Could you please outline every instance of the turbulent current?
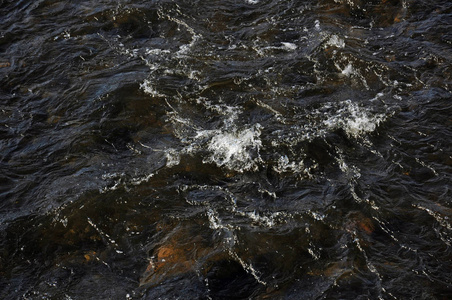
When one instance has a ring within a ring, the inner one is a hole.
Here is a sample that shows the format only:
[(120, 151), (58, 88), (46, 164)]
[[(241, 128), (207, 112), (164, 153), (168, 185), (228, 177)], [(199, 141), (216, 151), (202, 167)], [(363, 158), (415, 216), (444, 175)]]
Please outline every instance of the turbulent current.
[(452, 3), (447, 0), (153, 0), (80, 0), (0, 0), (0, 299), (452, 299)]

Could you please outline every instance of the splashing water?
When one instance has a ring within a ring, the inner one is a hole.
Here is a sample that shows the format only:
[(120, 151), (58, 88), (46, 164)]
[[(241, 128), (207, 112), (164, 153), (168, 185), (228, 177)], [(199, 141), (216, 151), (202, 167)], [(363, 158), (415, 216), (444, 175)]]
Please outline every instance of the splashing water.
[(308, 1), (194, 1), (87, 1), (74, 3), (66, 1), (3, 1), (0, 5), (0, 120), (0, 255), (0, 298), (9, 299), (230, 299), (361, 299), (447, 299), (451, 292), (451, 161), (451, 46), (450, 1), (346, 1), (330, 0)]

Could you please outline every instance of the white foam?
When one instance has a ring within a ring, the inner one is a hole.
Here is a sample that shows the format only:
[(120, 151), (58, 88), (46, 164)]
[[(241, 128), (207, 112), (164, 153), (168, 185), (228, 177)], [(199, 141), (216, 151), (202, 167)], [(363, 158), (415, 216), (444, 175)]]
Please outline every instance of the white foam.
[(142, 88), (144, 92), (154, 97), (164, 97), (164, 95), (160, 93), (155, 89), (150, 80), (144, 80), (144, 81), (140, 86), (141, 90)]
[(346, 76), (349, 77), (354, 74), (354, 69), (352, 65), (350, 64), (348, 64), (342, 71), (341, 73)]
[(303, 161), (297, 162), (299, 163), (292, 161), (291, 163), (287, 155), (285, 155), (280, 157), (278, 161), (278, 165), (273, 167), (274, 170), (279, 173), (288, 172), (299, 173), (304, 171), (304, 166)]
[(222, 225), (217, 212), (211, 209), (210, 208), (207, 212), (208, 219), (209, 221), (209, 227), (212, 229), (216, 230), (220, 229), (224, 229), (224, 226)]
[(204, 160), (205, 163), (215, 163), (218, 167), (223, 167), (240, 172), (253, 170), (257, 170), (258, 164), (261, 160), (259, 156), (259, 149), (262, 144), (260, 138), (260, 126), (259, 124), (251, 128), (239, 131), (225, 132), (221, 132), (212, 137), (207, 146), (207, 148), (210, 153)]
[(345, 46), (345, 41), (341, 38), (336, 35), (332, 35), (329, 39), (326, 44), (328, 46), (334, 46), (338, 48), (344, 48)]
[(295, 43), (285, 42), (280, 43), (283, 45), (285, 49), (293, 51), (293, 50), (297, 49), (297, 45), (293, 44)]
[(320, 26), (320, 21), (319, 20), (315, 20), (315, 28), (316, 30), (320, 30), (321, 29)]
[(234, 209), (234, 213), (240, 216), (249, 218), (252, 222), (261, 226), (267, 227), (271, 228), (279, 224), (286, 223), (290, 219), (294, 217), (292, 215), (285, 212), (279, 211), (271, 213), (270, 212), (262, 213), (254, 211), (250, 212), (247, 212), (236, 209)]
[(386, 119), (385, 115), (381, 114), (373, 114), (364, 108), (359, 106), (355, 103), (354, 103), (349, 100), (345, 100), (347, 101), (342, 102), (343, 107), (336, 111), (336, 113), (323, 122), (328, 128), (333, 129), (342, 128), (350, 137), (354, 137), (356, 138), (366, 133), (373, 132), (380, 123)]
[(176, 151), (173, 149), (168, 149), (166, 152), (166, 156), (167, 160), (166, 162), (166, 166), (170, 168), (179, 164), (180, 162), (180, 154)]
[(171, 52), (168, 50), (157, 49), (152, 49), (146, 48), (145, 54), (148, 55), (158, 56), (164, 54), (168, 54)]
[(226, 105), (220, 101), (220, 103), (219, 104), (215, 104), (211, 101), (204, 97), (200, 97), (196, 99), (196, 103), (202, 105), (207, 109), (213, 112), (217, 113), (226, 117), (223, 121), (223, 123), (226, 128), (230, 126), (234, 123), (234, 121), (238, 119), (239, 114), (242, 110), (238, 107), (234, 106), (230, 106)]
[(203, 107), (218, 116), (222, 116), (222, 123), (219, 129), (204, 129), (202, 124), (196, 126), (190, 117), (185, 117), (183, 112), (176, 109), (167, 101), (168, 106), (172, 109), (168, 114), (168, 118), (173, 124), (174, 133), (186, 146), (181, 149), (178, 153), (170, 152), (167, 153), (167, 166), (171, 167), (180, 163), (180, 155), (194, 155), (199, 154), (203, 156), (203, 163), (212, 163), (222, 167), (242, 173), (246, 171), (254, 171), (258, 169), (258, 164), (262, 161), (259, 154), (259, 150), (262, 144), (260, 138), (260, 123), (250, 127), (240, 128), (235, 124), (241, 111), (239, 107), (226, 105), (220, 100), (215, 102), (202, 97), (190, 100), (193, 104), (205, 106)]

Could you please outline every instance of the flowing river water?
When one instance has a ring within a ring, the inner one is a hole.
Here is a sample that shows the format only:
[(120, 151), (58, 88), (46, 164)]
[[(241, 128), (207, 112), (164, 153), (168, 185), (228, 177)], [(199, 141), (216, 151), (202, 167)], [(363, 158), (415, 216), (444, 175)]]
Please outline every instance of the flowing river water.
[(0, 299), (450, 299), (452, 292), (452, 2), (445, 0), (153, 0), (85, 0), (77, 1), (37, 0), (0, 0)]

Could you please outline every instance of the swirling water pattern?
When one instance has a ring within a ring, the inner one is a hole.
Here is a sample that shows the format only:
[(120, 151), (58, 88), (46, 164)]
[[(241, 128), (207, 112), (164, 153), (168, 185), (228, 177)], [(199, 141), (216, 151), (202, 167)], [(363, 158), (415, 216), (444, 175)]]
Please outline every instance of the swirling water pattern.
[(0, 2), (0, 297), (8, 299), (446, 299), (452, 294), (452, 206), (451, 199), (452, 133), (452, 3), (444, 0), (354, 0), (280, 1), (274, 0), (34, 1), (5, 1)]

